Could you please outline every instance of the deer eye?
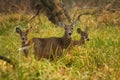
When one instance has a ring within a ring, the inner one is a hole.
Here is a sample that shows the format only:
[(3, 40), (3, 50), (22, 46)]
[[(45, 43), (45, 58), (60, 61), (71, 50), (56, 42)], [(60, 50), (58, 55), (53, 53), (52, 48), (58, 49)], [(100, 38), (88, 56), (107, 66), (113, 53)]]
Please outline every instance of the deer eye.
[(72, 28), (71, 28), (72, 30), (74, 29)]

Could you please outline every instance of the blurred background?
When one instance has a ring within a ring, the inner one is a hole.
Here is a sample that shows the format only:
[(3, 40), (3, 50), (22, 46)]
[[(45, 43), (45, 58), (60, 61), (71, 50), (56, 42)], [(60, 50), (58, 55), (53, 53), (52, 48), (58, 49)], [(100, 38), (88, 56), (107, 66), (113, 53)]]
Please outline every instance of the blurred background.
[[(47, 1), (41, 0), (0, 0), (0, 14), (11, 14), (13, 13), (32, 14), (30, 13), (38, 15), (39, 14), (45, 14), (49, 20), (53, 23), (57, 24), (60, 21), (64, 22), (62, 21), (68, 20), (69, 22), (73, 22), (72, 18), (77, 19), (79, 15), (86, 15), (86, 13), (90, 13), (87, 15), (95, 15), (97, 19), (98, 23), (105, 23), (105, 25), (109, 23), (112, 24), (119, 25), (120, 23), (119, 15), (120, 13), (120, 1), (118, 0), (51, 0), (45, 0)], [(112, 18), (112, 22), (111, 20), (110, 18)], [(38, 10), (38, 13), (36, 13), (37, 12)], [(118, 16), (115, 16), (116, 15)]]
[[(0, 13), (4, 13), (17, 12), (23, 10), (21, 11), (29, 12), (35, 8), (35, 5), (41, 2), (41, 0), (0, 0)], [(65, 6), (70, 8), (76, 6), (80, 8), (87, 7), (104, 7), (109, 3), (113, 1), (114, 0), (63, 0), (63, 1), (65, 4)], [(115, 9), (120, 8), (120, 1), (119, 0), (115, 0), (114, 4), (110, 6), (110, 8), (114, 8)], [(52, 0), (54, 1), (56, 0)]]

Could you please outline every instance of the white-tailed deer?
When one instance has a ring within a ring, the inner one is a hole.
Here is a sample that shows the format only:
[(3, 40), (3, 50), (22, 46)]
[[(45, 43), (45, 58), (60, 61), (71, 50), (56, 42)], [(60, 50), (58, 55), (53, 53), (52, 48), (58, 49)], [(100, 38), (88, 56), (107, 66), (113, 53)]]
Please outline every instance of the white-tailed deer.
[[(39, 60), (42, 58), (48, 58), (53, 59), (54, 55), (56, 57), (60, 57), (62, 54), (63, 49), (66, 49), (71, 43), (71, 36), (73, 31), (73, 27), (76, 26), (77, 23), (76, 22), (71, 25), (66, 25), (62, 23), (59, 24), (64, 28), (65, 31), (63, 36), (61, 37), (57, 37), (43, 38), (32, 38), (31, 40), (27, 41), (23, 42), (26, 43), (23, 45), (26, 45), (22, 47), (22, 48), (24, 52), (26, 57), (26, 49), (28, 52), (28, 48), (25, 47), (28, 47), (31, 43), (31, 41), (34, 45), (34, 53), (35, 57)], [(27, 40), (27, 36), (28, 32), (29, 31), (23, 32), (18, 28), (16, 30), (17, 34), (18, 32), (21, 36), (22, 41), (23, 40), (22, 35), (23, 34), (27, 33), (26, 36), (26, 40)]]
[(86, 27), (85, 31), (83, 31), (79, 28), (77, 29), (77, 33), (81, 36), (80, 40), (76, 40), (72, 41), (72, 46), (77, 46), (75, 45), (81, 46), (85, 43), (85, 39), (87, 41), (89, 41), (88, 32), (88, 27)]
[(28, 29), (25, 31), (20, 30), (17, 26), (16, 31), (16, 32), (20, 34), (21, 40), (22, 41), (21, 44), (22, 44), (20, 49), (19, 47), (19, 50), (23, 50), (25, 57), (27, 57), (29, 49), (28, 51), (28, 48), (30, 44), (29, 45), (27, 36), (29, 32), (30, 29)]

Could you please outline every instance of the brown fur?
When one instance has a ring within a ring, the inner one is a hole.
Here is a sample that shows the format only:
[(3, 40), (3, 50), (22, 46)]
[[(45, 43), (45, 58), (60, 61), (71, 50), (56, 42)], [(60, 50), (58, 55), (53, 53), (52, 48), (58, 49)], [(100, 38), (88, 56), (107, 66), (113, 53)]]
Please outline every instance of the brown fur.
[[(54, 37), (50, 37), (52, 38), (34, 38), (32, 39), (34, 44), (35, 56), (38, 57), (38, 60), (42, 58), (42, 57), (45, 58), (53, 58), (53, 56), (58, 57), (60, 57), (62, 54), (62, 50), (67, 48), (71, 42), (71, 38), (68, 39), (64, 38), (64, 37), (60, 38)], [(64, 39), (65, 39), (67, 40), (65, 41)]]

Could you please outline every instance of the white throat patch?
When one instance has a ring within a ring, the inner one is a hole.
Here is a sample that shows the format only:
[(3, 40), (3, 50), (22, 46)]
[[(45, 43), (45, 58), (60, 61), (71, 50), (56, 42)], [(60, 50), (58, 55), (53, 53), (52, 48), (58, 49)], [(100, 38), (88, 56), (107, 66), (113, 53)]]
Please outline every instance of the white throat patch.
[(19, 51), (23, 51), (23, 50), (31, 48), (29, 47), (31, 46), (27, 46), (19, 48)]

